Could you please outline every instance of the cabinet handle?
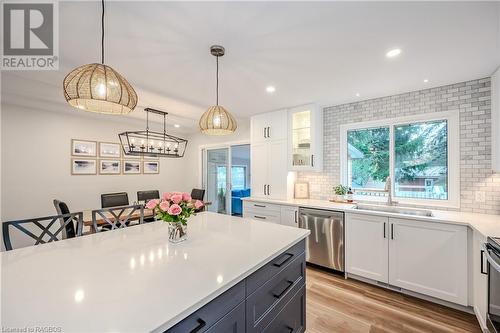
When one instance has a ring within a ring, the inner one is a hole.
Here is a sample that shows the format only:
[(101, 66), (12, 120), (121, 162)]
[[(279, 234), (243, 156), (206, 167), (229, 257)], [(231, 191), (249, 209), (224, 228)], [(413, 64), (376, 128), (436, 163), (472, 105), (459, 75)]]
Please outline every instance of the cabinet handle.
[(268, 195), (266, 193), (266, 184), (262, 185), (264, 186), (264, 195)]
[(289, 326), (285, 327), (289, 330), (289, 333), (292, 333), (294, 330), (294, 328)]
[(294, 283), (294, 281), (286, 280), (287, 285), (282, 291), (278, 293), (272, 292), (272, 293), (274, 297), (279, 299), (280, 298), (291, 288)]
[(394, 226), (395, 225), (391, 224), (391, 239), (394, 240)]
[(282, 266), (291, 259), (294, 255), (289, 253), (287, 253), (283, 255), (278, 262), (274, 262), (273, 265), (273, 266), (277, 267), (281, 267)]
[(270, 186), (268, 183), (267, 188), (267, 194), (270, 195)]
[(254, 215), (254, 218), (263, 219), (264, 219), (265, 221), (266, 217)]
[(264, 208), (267, 206), (264, 205), (254, 204), (254, 207), (259, 207)]
[(483, 271), (484, 263), (484, 250), (481, 250), (480, 253), (481, 259), (480, 261), (481, 265), (480, 270), (481, 274), (487, 275), (488, 273), (488, 271)]
[(297, 225), (298, 221), (298, 212), (296, 209), (294, 213), (295, 215), (295, 222)]
[(311, 155), (311, 166), (314, 167), (314, 155)]
[(206, 322), (200, 318), (197, 321), (198, 325), (194, 329), (189, 332), (191, 333), (195, 333), (199, 331), (204, 327), (206, 326)]
[(264, 138), (266, 138), (266, 127), (264, 127), (263, 130), (264, 134), (263, 135)]
[(383, 227), (383, 236), (385, 240), (386, 237), (386, 222), (384, 222)]
[(271, 137), (270, 132), (270, 127), (267, 127), (267, 131), (268, 137), (269, 139)]

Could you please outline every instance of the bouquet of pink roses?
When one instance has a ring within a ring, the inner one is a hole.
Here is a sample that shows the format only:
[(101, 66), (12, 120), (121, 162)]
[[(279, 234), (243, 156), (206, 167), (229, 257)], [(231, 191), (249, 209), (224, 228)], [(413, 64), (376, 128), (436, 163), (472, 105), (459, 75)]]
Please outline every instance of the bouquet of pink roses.
[(204, 203), (199, 200), (193, 201), (190, 194), (179, 192), (165, 192), (162, 197), (162, 199), (155, 199), (148, 201), (145, 207), (154, 210), (156, 215), (156, 218), (170, 223), (180, 223), (186, 226), (187, 222), (187, 219), (199, 209), (203, 207)]

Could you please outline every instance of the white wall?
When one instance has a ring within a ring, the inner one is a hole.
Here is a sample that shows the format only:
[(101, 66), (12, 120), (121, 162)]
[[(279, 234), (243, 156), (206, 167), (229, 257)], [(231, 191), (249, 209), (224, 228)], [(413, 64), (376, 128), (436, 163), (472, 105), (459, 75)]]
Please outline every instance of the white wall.
[(185, 169), (185, 159), (160, 159), (160, 175), (71, 175), (70, 161), (71, 157), (71, 139), (75, 138), (99, 141), (118, 142), (118, 133), (127, 130), (136, 130), (144, 127), (144, 122), (125, 120), (119, 117), (112, 118), (80, 112), (59, 112), (35, 110), (6, 105), (2, 105), (1, 141), (2, 169), (1, 169), (3, 181), (1, 190), (2, 200), (1, 205), (2, 221), (56, 214), (51, 200), (56, 198), (65, 201), (72, 211), (100, 208), (100, 193), (120, 191), (128, 192), (131, 204), (136, 198), (136, 191), (141, 190), (157, 189), (161, 191), (184, 190), (188, 188), (186, 180), (189, 176)]

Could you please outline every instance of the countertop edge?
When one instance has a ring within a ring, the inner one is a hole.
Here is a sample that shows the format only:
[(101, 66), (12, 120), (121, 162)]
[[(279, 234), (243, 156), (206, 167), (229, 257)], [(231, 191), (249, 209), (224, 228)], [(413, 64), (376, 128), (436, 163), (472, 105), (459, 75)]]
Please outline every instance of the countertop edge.
[(171, 328), (184, 319), (216, 298), (261, 268), (270, 261), (279, 256), (282, 252), (303, 240), (310, 234), (310, 230), (306, 233), (274, 253), (256, 265), (232, 280), (228, 282), (211, 294), (207, 296), (195, 304), (181, 312), (181, 313), (151, 331), (153, 333), (158, 333), (163, 332)]

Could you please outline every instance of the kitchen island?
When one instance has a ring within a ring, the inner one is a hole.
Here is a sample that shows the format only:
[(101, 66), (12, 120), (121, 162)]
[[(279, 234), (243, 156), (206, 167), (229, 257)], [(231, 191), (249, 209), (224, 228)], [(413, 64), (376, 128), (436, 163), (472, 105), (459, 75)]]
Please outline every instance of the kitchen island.
[[(287, 315), (288, 304), (300, 302), (301, 316), (305, 316), (305, 294), (299, 294), (304, 287), (304, 240), (310, 231), (213, 213), (203, 212), (189, 219), (188, 241), (177, 244), (168, 243), (167, 224), (157, 222), (1, 253), (2, 277), (2, 328), (51, 327), (66, 332), (151, 332), (178, 331), (184, 324), (194, 324), (188, 331), (199, 328), (199, 332), (208, 331), (233, 313), (240, 313), (235, 318), (241, 318), (241, 310), (262, 315), (246, 319), (246, 331), (260, 331), (280, 323)], [(197, 317), (198, 312), (209, 317)], [(245, 331), (240, 326), (237, 331)], [(301, 332), (304, 327), (293, 332)]]

